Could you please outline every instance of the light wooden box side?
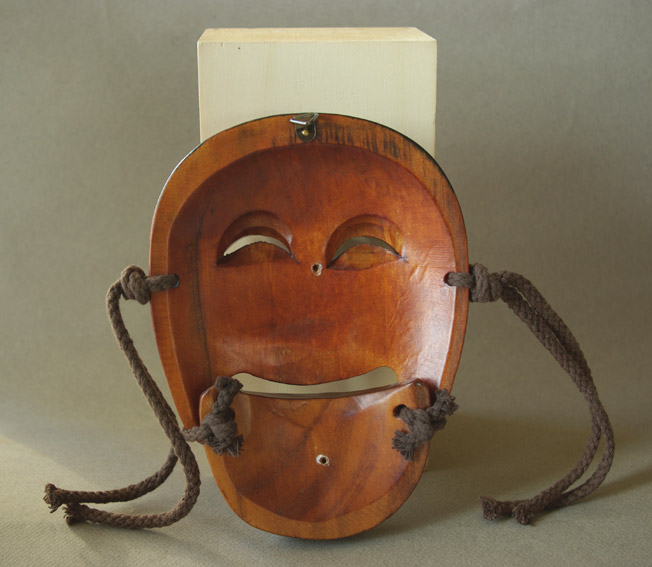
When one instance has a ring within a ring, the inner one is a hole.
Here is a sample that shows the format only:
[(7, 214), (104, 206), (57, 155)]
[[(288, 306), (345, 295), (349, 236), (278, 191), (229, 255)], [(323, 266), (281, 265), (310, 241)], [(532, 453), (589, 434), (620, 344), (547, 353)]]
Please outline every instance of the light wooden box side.
[(392, 128), (411, 138), (434, 156), (437, 45), (434, 39), (415, 28), (313, 28), (309, 29), (207, 29), (198, 41), (198, 59), (201, 141), (220, 131), (250, 120), (277, 114), (311, 112), (336, 113), (364, 118)]

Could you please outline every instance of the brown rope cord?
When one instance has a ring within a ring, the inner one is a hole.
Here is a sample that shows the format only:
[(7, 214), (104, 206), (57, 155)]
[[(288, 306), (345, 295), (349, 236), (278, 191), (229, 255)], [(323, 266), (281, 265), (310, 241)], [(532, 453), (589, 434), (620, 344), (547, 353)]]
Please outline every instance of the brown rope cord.
[(172, 472), (178, 460), (176, 454), (171, 450), (168, 458), (160, 470), (144, 480), (121, 489), (102, 491), (72, 491), (60, 489), (52, 484), (46, 485), (44, 499), (50, 507), (53, 513), (62, 505), (70, 505), (82, 503), (103, 503), (131, 501), (152, 491), (162, 484)]
[[(197, 500), (200, 488), (200, 477), (198, 465), (185, 437), (207, 443), (219, 454), (225, 451), (237, 455), (242, 443), (242, 437), (238, 436), (230, 404), (241, 387), (237, 381), (229, 378), (220, 378), (218, 383), (223, 389), (207, 418), (219, 426), (211, 428), (211, 422), (182, 432), (172, 410), (141, 359), (127, 330), (120, 311), (120, 298), (135, 299), (143, 305), (150, 301), (150, 293), (176, 287), (179, 279), (174, 275), (164, 275), (147, 278), (143, 270), (135, 266), (130, 266), (123, 271), (120, 279), (111, 286), (107, 294), (107, 313), (119, 345), (130, 365), (136, 379), (172, 445), (171, 452), (161, 469), (141, 482), (119, 489), (95, 492), (62, 490), (51, 484), (46, 485), (44, 499), (53, 512), (64, 504), (67, 523), (92, 522), (128, 528), (151, 528), (168, 526), (187, 515)], [(130, 501), (150, 492), (162, 484), (170, 475), (178, 460), (182, 463), (186, 479), (184, 495), (174, 508), (165, 513), (141, 515), (119, 514), (88, 507), (81, 503), (102, 503)]]
[[(172, 445), (172, 450), (161, 469), (141, 482), (120, 489), (94, 492), (61, 490), (49, 483), (46, 487), (44, 499), (54, 512), (64, 504), (68, 523), (93, 522), (131, 528), (150, 528), (170, 525), (188, 514), (198, 498), (200, 482), (198, 466), (187, 441), (198, 441), (209, 446), (218, 454), (238, 455), (244, 441), (237, 433), (234, 413), (230, 406), (242, 385), (232, 378), (219, 377), (216, 384), (219, 393), (212, 409), (200, 426), (181, 431), (173, 412), (139, 356), (122, 319), (119, 304), (121, 296), (147, 304), (151, 293), (175, 287), (179, 281), (173, 274), (147, 278), (140, 268), (131, 265), (123, 271), (120, 279), (109, 290), (107, 296), (107, 312), (119, 345), (129, 362), (135, 377)], [(472, 273), (449, 273), (446, 278), (448, 285), (470, 288), (470, 299), (474, 302), (505, 301), (529, 328), (569, 375), (587, 401), (591, 414), (592, 434), (576, 467), (556, 483), (529, 500), (498, 501), (488, 497), (480, 497), (484, 518), (491, 519), (512, 514), (521, 524), (528, 524), (533, 515), (545, 510), (569, 505), (583, 498), (598, 488), (608, 473), (614, 455), (614, 438), (609, 419), (600, 401), (587, 363), (579, 345), (568, 328), (531, 283), (524, 277), (511, 272), (489, 274), (484, 266), (477, 264), (472, 267)], [(437, 392), (432, 406), (423, 410), (399, 407), (395, 414), (408, 424), (410, 433), (396, 432), (392, 446), (410, 461), (417, 446), (429, 440), (436, 431), (444, 427), (446, 420), (457, 408), (453, 397), (445, 389)], [(162, 514), (140, 515), (118, 514), (87, 507), (82, 503), (101, 503), (130, 501), (154, 490), (169, 477), (177, 461), (181, 461), (186, 477), (186, 487), (183, 497), (173, 509)], [(568, 490), (587, 470), (597, 452), (602, 434), (605, 440), (602, 458), (596, 470), (584, 483), (572, 490)]]
[[(564, 477), (532, 498), (512, 501), (498, 501), (489, 497), (480, 497), (484, 518), (494, 520), (501, 516), (512, 515), (520, 524), (528, 524), (533, 516), (545, 510), (567, 506), (587, 496), (599, 487), (604, 480), (612, 464), (615, 446), (612, 428), (607, 414), (600, 400), (588, 365), (577, 341), (569, 329), (528, 279), (514, 272), (501, 272), (490, 274), (484, 266), (477, 264), (471, 266), (471, 273), (448, 273), (445, 280), (448, 285), (470, 289), (470, 300), (474, 302), (490, 302), (502, 299), (529, 328), (571, 378), (588, 403), (591, 416), (592, 431), (583, 453), (576, 466)], [(596, 454), (603, 435), (604, 445), (601, 459), (595, 471), (583, 484), (571, 490), (568, 489), (585, 474)]]

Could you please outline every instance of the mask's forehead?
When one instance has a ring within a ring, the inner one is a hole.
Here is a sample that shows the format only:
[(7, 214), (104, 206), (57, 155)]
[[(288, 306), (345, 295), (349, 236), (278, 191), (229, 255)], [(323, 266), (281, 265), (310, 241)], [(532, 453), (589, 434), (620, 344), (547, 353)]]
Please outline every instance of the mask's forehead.
[[(460, 226), (452, 226), (446, 207), (458, 202), (434, 162), (415, 146), (397, 144), (404, 137), (374, 124), (367, 136), (373, 143), (331, 143), (327, 140), (263, 148), (247, 154), (205, 176), (180, 207), (168, 228), (166, 271), (180, 274), (181, 282), (165, 312), (181, 374), (205, 374), (209, 384), (214, 376), (245, 372), (276, 381), (305, 384), (345, 379), (385, 365), (394, 369), (400, 379), (429, 378), (438, 386), (442, 377), (451, 381), (457, 361), (459, 344), (452, 344), (460, 313), (456, 290), (443, 284), (444, 274), (465, 269), (467, 243), (459, 244)], [(289, 248), (289, 254), (269, 244), (254, 244), (224, 258), (224, 251), (243, 234), (275, 235)], [(334, 260), (340, 245), (358, 237), (373, 237), (388, 243), (387, 249), (366, 243), (354, 246)], [(417, 169), (404, 155), (406, 147), (422, 155)], [(374, 139), (374, 128), (386, 134), (384, 139)]]
[[(220, 238), (234, 221), (256, 211), (269, 212), (280, 220), (290, 232), (295, 256), (306, 255), (304, 261), (321, 261), (328, 241), (338, 227), (354, 217), (369, 215), (380, 216), (400, 228), (401, 233), (411, 234), (427, 224), (441, 225), (443, 220), (432, 196), (408, 170), (387, 159), (367, 150), (327, 144), (313, 145), (303, 145), (265, 151), (242, 159), (213, 177), (204, 189), (209, 193), (207, 211), (200, 217), (185, 222), (202, 223), (204, 245), (209, 239)], [(444, 230), (444, 241), (440, 244), (441, 249), (451, 248), (450, 237)]]

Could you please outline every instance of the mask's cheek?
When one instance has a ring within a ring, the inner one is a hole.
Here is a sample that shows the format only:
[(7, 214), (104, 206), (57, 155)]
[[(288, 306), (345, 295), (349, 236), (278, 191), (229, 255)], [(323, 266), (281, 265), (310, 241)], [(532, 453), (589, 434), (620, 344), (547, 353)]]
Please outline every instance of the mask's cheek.
[[(423, 366), (424, 358), (432, 357), (433, 346), (427, 344), (440, 327), (444, 330), (450, 321), (438, 321), (436, 312), (425, 318), (423, 305), (432, 304), (443, 277), (437, 270), (415, 271), (411, 265), (400, 260), (361, 271), (323, 269), (321, 275), (315, 277), (309, 266), (290, 261), (235, 266), (210, 266), (200, 269), (199, 288), (207, 346), (212, 368), (225, 375), (246, 372), (268, 379), (294, 384), (309, 384), (338, 380), (362, 374), (381, 366), (387, 366), (395, 370), (400, 380), (426, 375)], [(414, 278), (420, 279), (419, 286), (412, 285)]]

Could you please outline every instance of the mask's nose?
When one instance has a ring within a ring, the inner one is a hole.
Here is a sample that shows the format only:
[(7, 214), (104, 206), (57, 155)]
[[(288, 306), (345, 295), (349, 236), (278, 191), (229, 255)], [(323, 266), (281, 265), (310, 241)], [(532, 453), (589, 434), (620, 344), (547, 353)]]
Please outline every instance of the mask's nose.
[(322, 271), (322, 264), (320, 263), (315, 263), (311, 266), (311, 270), (314, 275), (317, 276), (321, 275)]

